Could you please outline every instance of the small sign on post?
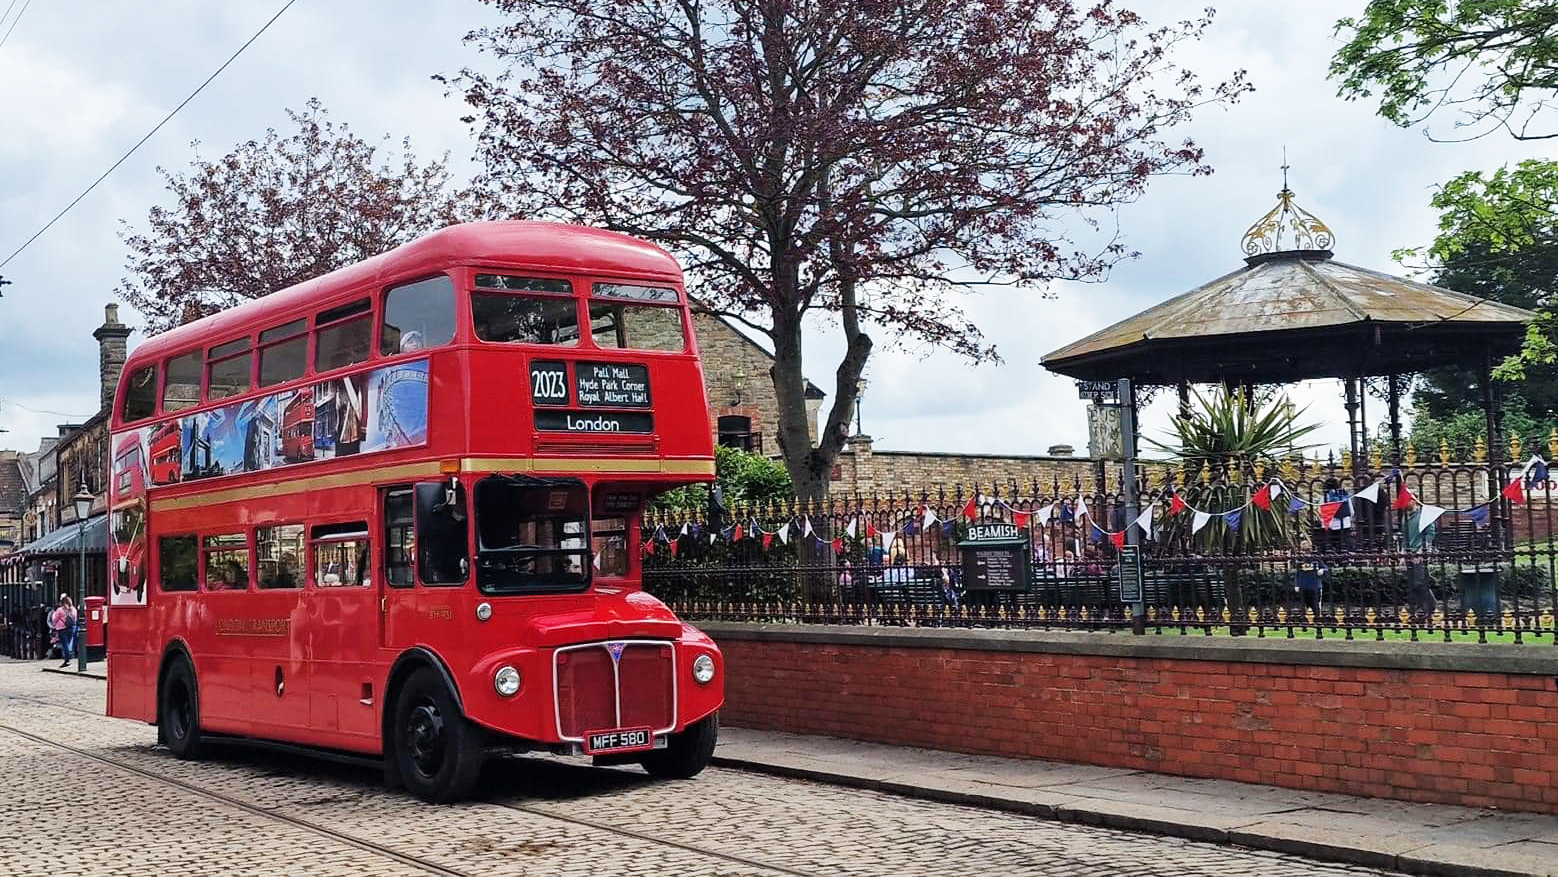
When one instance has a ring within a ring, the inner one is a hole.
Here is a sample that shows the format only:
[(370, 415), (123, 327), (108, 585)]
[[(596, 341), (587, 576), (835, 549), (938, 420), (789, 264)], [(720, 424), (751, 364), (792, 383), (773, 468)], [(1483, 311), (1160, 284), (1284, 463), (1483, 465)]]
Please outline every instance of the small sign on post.
[(1116, 381), (1092, 381), (1076, 380), (1079, 394), (1079, 398), (1085, 400), (1092, 399), (1100, 401), (1113, 402), (1118, 402), (1118, 390)]
[(1143, 575), (1140, 546), (1127, 544), (1119, 549), (1118, 570), (1121, 603), (1137, 603), (1143, 601)]

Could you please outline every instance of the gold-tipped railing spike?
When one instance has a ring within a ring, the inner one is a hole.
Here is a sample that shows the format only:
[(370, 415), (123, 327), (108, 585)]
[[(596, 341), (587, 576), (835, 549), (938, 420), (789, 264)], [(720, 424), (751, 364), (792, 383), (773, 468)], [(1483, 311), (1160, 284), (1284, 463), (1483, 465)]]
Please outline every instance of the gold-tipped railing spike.
[(1512, 462), (1520, 461), (1522, 457), (1522, 443), (1519, 434), (1512, 434), (1509, 441), (1509, 460)]
[(1211, 471), (1208, 462), (1203, 461), (1200, 467), (1199, 478), (1203, 486), (1210, 484), (1211, 478)]
[(1263, 459), (1259, 459), (1255, 462), (1254, 469), (1255, 479), (1257, 483), (1262, 483), (1266, 481), (1267, 462)]
[(1351, 449), (1347, 448), (1342, 451), (1341, 456), (1342, 466), (1343, 470), (1350, 472), (1353, 468), (1353, 457)]
[(1414, 444), (1408, 443), (1405, 450), (1405, 461), (1407, 466), (1412, 467), (1416, 466), (1418, 461), (1418, 455)]
[(1379, 473), (1383, 468), (1383, 453), (1381, 449), (1377, 447), (1372, 450), (1370, 457), (1371, 464), (1374, 471)]
[(1294, 462), (1293, 455), (1284, 455), (1280, 469), (1280, 475), (1283, 480), (1290, 483), (1295, 482), (1298, 476), (1297, 468)]
[(1441, 438), (1438, 451), (1440, 459), (1441, 465), (1450, 465), (1451, 461), (1451, 451), (1446, 438)]
[(1558, 459), (1558, 427), (1554, 427), (1550, 431), (1547, 441), (1547, 445), (1549, 452), (1549, 459)]
[(1481, 464), (1485, 462), (1487, 458), (1488, 451), (1487, 440), (1483, 437), (1479, 436), (1476, 441), (1474, 453), (1474, 458), (1476, 463)]

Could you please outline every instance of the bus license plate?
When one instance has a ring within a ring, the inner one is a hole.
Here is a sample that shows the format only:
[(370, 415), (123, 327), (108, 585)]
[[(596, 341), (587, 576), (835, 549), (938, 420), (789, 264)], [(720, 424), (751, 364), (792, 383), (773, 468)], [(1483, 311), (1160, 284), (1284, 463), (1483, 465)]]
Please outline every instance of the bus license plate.
[(584, 753), (590, 755), (619, 752), (628, 752), (652, 749), (655, 741), (650, 728), (636, 728), (607, 731), (590, 732), (585, 735)]

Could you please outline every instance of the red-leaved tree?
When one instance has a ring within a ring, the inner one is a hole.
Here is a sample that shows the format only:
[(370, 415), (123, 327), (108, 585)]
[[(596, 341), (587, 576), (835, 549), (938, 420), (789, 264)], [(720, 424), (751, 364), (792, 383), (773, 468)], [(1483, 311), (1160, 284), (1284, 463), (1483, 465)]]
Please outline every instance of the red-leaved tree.
[[(771, 375), (779, 403), (779, 445), (801, 498), (819, 497), (845, 437), (859, 379), (873, 346), (868, 326), (911, 343), (944, 346), (976, 362), (998, 358), (950, 294), (995, 282), (1040, 286), (1053, 279), (1098, 279), (1126, 252), (1117, 241), (1084, 252), (1059, 230), (1077, 215), (1090, 220), (1138, 197), (1156, 174), (1210, 172), (1196, 144), (1165, 141), (1165, 129), (1185, 121), (1199, 105), (1234, 101), (1247, 87), (1240, 72), (1206, 90), (1170, 59), (1177, 45), (1199, 38), (1210, 19), (1156, 29), (1109, 2), (1084, 7), (1062, 0), (484, 0), (510, 16), (506, 24), (468, 35), (503, 66), (496, 76), (468, 70), (447, 81), (471, 104), (480, 155), (505, 201), (528, 214), (602, 225), (662, 244), (682, 258), (693, 294), (705, 307), (767, 336), (776, 355)], [(848, 346), (835, 371), (832, 404), (815, 446), (809, 434), (804, 398), (803, 321), (815, 311), (837, 315)]]
[(125, 224), (120, 236), (130, 251), (125, 268), (130, 274), (117, 291), (149, 321), (146, 330), (152, 334), (373, 256), (446, 225), (485, 215), (485, 191), (453, 187), (446, 157), (421, 165), (404, 139), (399, 154), (380, 159), (378, 147), (329, 120), (319, 100), (312, 99), (304, 112), (287, 111), (298, 132), (284, 137), (272, 128), (261, 141), (247, 141), (214, 162), (196, 159), (186, 175), (160, 169), (174, 203), (151, 208), (145, 232)]

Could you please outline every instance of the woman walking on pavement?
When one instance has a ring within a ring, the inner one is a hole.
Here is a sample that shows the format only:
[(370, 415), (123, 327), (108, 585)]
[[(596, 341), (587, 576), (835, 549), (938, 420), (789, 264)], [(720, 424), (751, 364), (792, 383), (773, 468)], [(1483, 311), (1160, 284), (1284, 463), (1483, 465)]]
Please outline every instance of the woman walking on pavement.
[(60, 667), (67, 667), (74, 656), (77, 617), (74, 604), (69, 595), (61, 594), (58, 606), (51, 615), (50, 624), (59, 642), (62, 660)]

